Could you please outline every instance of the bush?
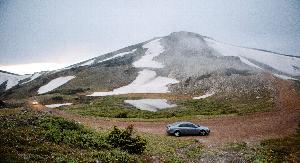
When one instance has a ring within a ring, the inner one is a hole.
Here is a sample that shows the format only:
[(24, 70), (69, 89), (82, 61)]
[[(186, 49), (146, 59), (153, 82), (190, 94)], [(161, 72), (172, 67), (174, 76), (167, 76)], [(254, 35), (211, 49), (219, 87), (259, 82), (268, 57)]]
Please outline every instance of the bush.
[(115, 117), (116, 118), (128, 118), (128, 113), (126, 112), (120, 112), (122, 113), (118, 113)]
[(144, 139), (139, 136), (133, 137), (133, 125), (129, 125), (125, 130), (121, 130), (114, 126), (113, 131), (112, 130), (108, 137), (108, 143), (112, 145), (113, 147), (118, 148), (119, 148), (132, 154), (140, 154), (144, 152), (147, 143), (145, 139)]
[(55, 96), (51, 98), (53, 101), (63, 101), (63, 97), (61, 96)]
[(108, 147), (106, 140), (103, 136), (98, 133), (85, 129), (84, 126), (73, 121), (68, 121), (58, 117), (50, 117), (42, 120), (40, 124), (44, 129), (44, 134), (45, 138), (53, 142), (58, 143), (64, 143), (71, 146), (74, 146), (87, 149), (87, 148), (100, 149), (107, 149)]

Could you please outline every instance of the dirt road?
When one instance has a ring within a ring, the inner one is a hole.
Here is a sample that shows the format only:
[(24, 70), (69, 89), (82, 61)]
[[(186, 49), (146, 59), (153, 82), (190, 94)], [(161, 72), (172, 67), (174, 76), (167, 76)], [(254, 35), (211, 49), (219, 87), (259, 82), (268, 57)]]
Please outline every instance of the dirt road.
[[(208, 136), (204, 136), (182, 137), (182, 139), (198, 139), (205, 144), (210, 145), (237, 141), (256, 142), (263, 139), (284, 137), (294, 133), (300, 119), (300, 96), (295, 91), (292, 86), (292, 82), (289, 82), (281, 80), (274, 80), (274, 81), (278, 87), (278, 94), (277, 105), (275, 111), (260, 113), (255, 113), (250, 115), (240, 116), (222, 116), (214, 118), (196, 118), (191, 121), (193, 122), (207, 126), (211, 129), (211, 134)], [(99, 118), (85, 117), (69, 113), (59, 110), (52, 110), (53, 114), (77, 121), (97, 129), (106, 128), (110, 128), (113, 126), (125, 127), (130, 124), (134, 124), (136, 131), (142, 132), (165, 135), (165, 126), (173, 121), (161, 121), (155, 122), (135, 121), (131, 122)]]

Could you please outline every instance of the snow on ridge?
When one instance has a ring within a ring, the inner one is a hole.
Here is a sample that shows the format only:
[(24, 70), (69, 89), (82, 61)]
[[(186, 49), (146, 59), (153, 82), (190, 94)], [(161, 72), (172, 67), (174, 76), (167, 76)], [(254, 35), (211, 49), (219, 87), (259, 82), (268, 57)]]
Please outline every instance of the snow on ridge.
[(89, 60), (88, 60), (82, 64), (78, 66), (86, 66), (90, 65), (94, 63), (95, 59), (91, 59)]
[(21, 83), (24, 84), (28, 83), (34, 80), (43, 74), (43, 72), (39, 72), (35, 73), (30, 76), (30, 81), (29, 79), (28, 81)]
[(24, 75), (20, 76), (11, 74), (5, 73), (0, 72), (0, 85), (5, 82), (7, 81), (7, 82), (5, 90), (7, 90), (19, 84), (20, 81), (25, 79), (31, 76), (29, 75)]
[(282, 79), (287, 80), (299, 80), (295, 78), (294, 78), (284, 75), (276, 74), (272, 74), (275, 76)]
[[(255, 60), (261, 63), (269, 66), (275, 69), (288, 74), (295, 76), (299, 76), (300, 74), (300, 70), (294, 69), (293, 65), (300, 65), (300, 58), (292, 57), (281, 55), (276, 55), (272, 53), (264, 51), (255, 50), (255, 49), (244, 48), (227, 44), (215, 41), (215, 40), (204, 38), (208, 45), (209, 46), (213, 48), (217, 51), (222, 55), (227, 56), (236, 56), (241, 58), (241, 57)], [(246, 61), (245, 63), (249, 65), (250, 66), (254, 66), (255, 64)], [(246, 60), (241, 60), (244, 61)]]
[(215, 92), (210, 92), (212, 93), (208, 92), (206, 94), (201, 96), (195, 97), (192, 98), (195, 99), (203, 99), (211, 96), (215, 94)]
[(239, 57), (242, 62), (252, 67), (259, 68), (257, 69), (262, 69), (262, 68), (249, 61), (249, 60), (243, 57)]
[(167, 86), (170, 84), (174, 84), (180, 82), (175, 79), (169, 78), (167, 77), (157, 76), (156, 72), (151, 70), (143, 69), (145, 70), (140, 71), (138, 75), (134, 81), (128, 85), (112, 90), (114, 91), (106, 92), (95, 92), (92, 94), (87, 96), (105, 96), (116, 95), (134, 93), (168, 93), (169, 91)]
[(157, 111), (163, 109), (175, 107), (178, 105), (174, 104), (169, 104), (167, 100), (165, 99), (141, 99), (137, 100), (125, 100), (124, 102), (134, 106), (135, 107), (141, 110), (144, 110), (156, 112)]
[(136, 49), (134, 49), (132, 50), (127, 52), (123, 52), (115, 55), (106, 59), (102, 60), (97, 63), (99, 63), (109, 60), (119, 57), (123, 57), (124, 55), (132, 53), (136, 51)]
[(38, 93), (39, 94), (43, 94), (53, 90), (63, 85), (71, 80), (75, 78), (75, 76), (66, 76), (64, 77), (59, 77), (50, 81), (49, 83), (39, 88)]
[(71, 103), (63, 103), (61, 104), (56, 104), (44, 105), (48, 108), (55, 108), (63, 106), (68, 106), (73, 104)]
[(160, 38), (158, 39), (156, 39), (144, 45), (143, 44), (143, 48), (147, 49), (144, 56), (142, 56), (139, 60), (134, 62), (133, 65), (134, 67), (143, 68), (162, 68), (165, 66), (161, 63), (153, 60), (153, 58), (158, 56), (162, 53), (164, 52), (164, 48), (160, 43)]

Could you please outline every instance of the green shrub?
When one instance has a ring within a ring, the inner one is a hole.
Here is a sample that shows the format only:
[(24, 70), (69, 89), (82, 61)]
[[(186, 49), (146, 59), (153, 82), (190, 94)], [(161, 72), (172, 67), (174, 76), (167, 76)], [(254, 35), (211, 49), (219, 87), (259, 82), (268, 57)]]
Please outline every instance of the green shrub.
[(87, 148), (100, 149), (107, 149), (108, 145), (104, 136), (100, 135), (99, 133), (93, 132), (89, 130), (84, 128), (84, 126), (73, 121), (68, 121), (62, 118), (56, 117), (49, 117), (43, 119), (40, 124), (45, 129), (43, 133), (44, 133), (45, 138), (53, 142), (58, 143), (64, 143), (71, 146), (74, 146), (87, 149)]
[(118, 113), (115, 117), (116, 118), (128, 118), (128, 113), (126, 112), (120, 112), (122, 113)]
[(57, 101), (63, 101), (63, 97), (61, 96), (55, 96), (51, 98), (52, 100)]
[(108, 143), (112, 145), (113, 147), (118, 148), (119, 148), (132, 154), (140, 154), (144, 152), (147, 143), (145, 139), (144, 139), (139, 136), (133, 137), (133, 125), (129, 125), (125, 130), (121, 130), (114, 126), (113, 131), (112, 130), (108, 137)]

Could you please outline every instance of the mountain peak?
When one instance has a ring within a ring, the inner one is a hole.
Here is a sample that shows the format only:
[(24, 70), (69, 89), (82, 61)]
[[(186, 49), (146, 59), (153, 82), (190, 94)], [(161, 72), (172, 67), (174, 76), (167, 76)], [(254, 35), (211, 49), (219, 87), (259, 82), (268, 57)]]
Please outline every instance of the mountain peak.
[(173, 32), (168, 35), (171, 37), (187, 37), (202, 38), (206, 38), (213, 39), (211, 38), (197, 33), (186, 31), (179, 31), (177, 32)]

